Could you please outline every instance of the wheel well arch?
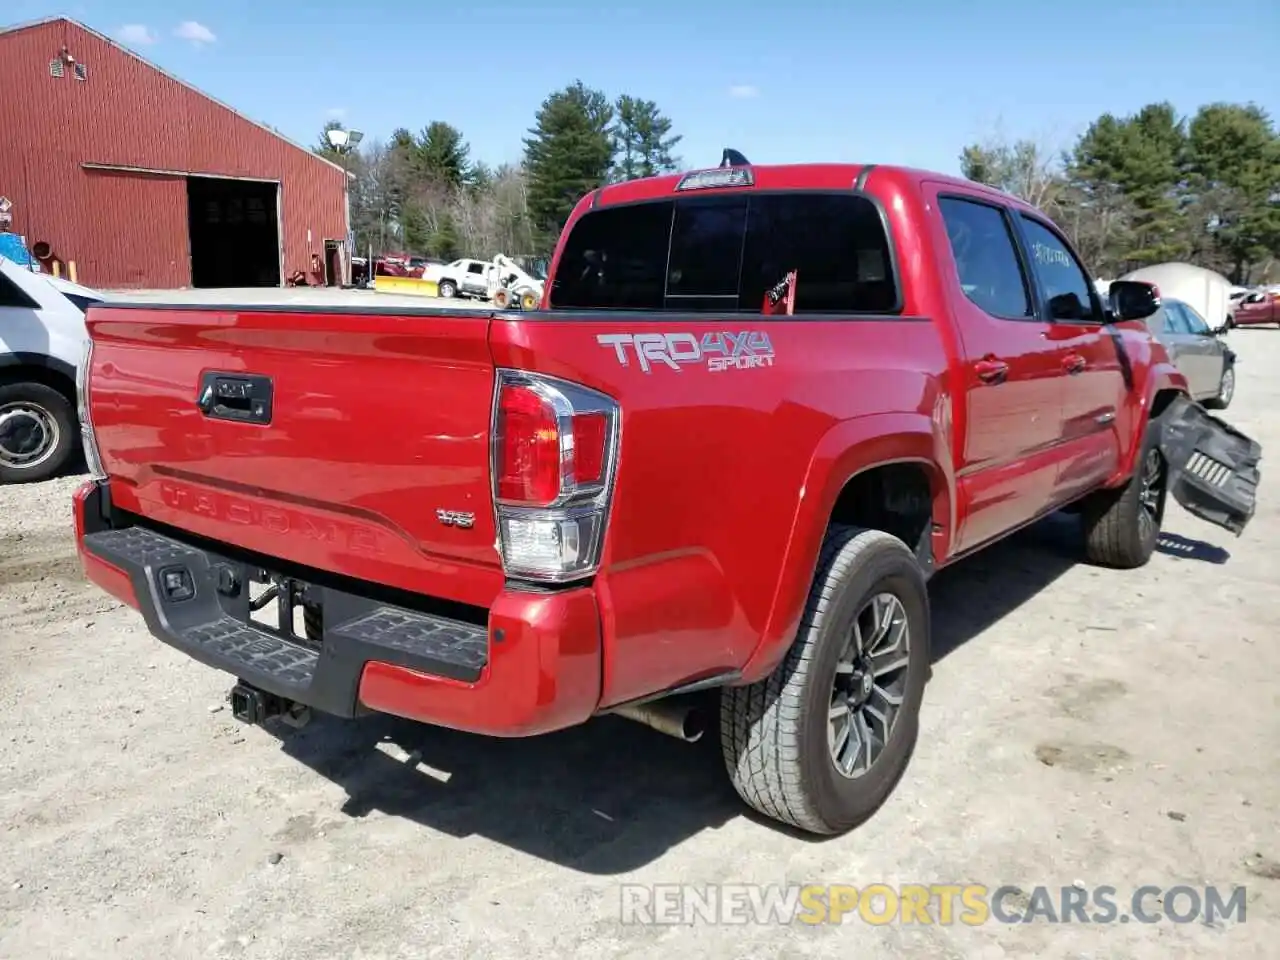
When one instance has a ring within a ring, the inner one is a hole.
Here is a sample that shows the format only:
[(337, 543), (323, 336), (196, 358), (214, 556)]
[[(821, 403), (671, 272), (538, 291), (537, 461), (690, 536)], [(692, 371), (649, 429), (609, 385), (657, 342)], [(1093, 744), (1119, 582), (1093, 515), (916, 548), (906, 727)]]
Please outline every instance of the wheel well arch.
[(1159, 417), (1177, 397), (1185, 395), (1183, 391), (1175, 388), (1162, 388), (1155, 393), (1150, 406), (1149, 420), (1153, 420)]
[(829, 525), (846, 525), (880, 530), (901, 539), (915, 554), (923, 569), (930, 572), (934, 564), (933, 533), (939, 525), (936, 518), (949, 516), (949, 500), (947, 487), (935, 465), (925, 460), (906, 459), (868, 465), (849, 477), (837, 496), (830, 512)]
[(77, 401), (75, 370), (72, 366), (56, 358), (24, 354), (13, 354), (0, 359), (0, 385), (9, 385), (17, 383), (38, 383), (56, 390), (74, 406)]

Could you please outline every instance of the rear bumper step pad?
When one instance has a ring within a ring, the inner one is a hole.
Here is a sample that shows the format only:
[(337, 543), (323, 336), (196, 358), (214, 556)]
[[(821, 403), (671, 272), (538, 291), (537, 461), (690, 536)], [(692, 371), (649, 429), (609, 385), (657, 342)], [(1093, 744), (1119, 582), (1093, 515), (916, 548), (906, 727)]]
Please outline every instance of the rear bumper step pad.
[[(248, 621), (248, 566), (138, 526), (86, 534), (82, 540), (86, 551), (128, 574), (149, 628), (156, 637), (205, 664), (227, 672), (263, 690), (344, 718), (359, 713), (358, 690), (365, 664), (372, 661), (405, 667), (425, 674), (466, 682), (478, 681), (488, 661), (488, 630), (483, 626), (411, 610), (326, 587), (309, 587), (322, 606), (324, 621), (323, 638), (318, 650)], [(166, 595), (165, 575), (184, 576), (189, 577), (190, 594), (176, 600)]]
[(1160, 447), (1171, 472), (1169, 490), (1179, 504), (1193, 514), (1239, 536), (1254, 514), (1260, 475), (1258, 466), (1262, 453), (1260, 444), (1184, 397), (1179, 397), (1164, 411)]

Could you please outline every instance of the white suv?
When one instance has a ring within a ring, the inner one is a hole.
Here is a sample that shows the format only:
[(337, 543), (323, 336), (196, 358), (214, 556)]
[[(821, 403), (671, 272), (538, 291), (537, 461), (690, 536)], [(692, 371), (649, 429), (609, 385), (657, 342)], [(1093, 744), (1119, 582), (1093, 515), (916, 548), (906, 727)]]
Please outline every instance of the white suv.
[(86, 344), (85, 312), (89, 304), (102, 301), (104, 296), (86, 287), (28, 269), (0, 255), (0, 483), (44, 480), (61, 472), (81, 449), (77, 412), (76, 377)]

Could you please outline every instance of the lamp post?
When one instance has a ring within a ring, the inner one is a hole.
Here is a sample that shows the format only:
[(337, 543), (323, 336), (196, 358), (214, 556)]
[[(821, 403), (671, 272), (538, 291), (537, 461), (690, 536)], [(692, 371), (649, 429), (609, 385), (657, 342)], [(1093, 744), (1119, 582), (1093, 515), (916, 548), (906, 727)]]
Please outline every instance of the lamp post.
[(348, 285), (351, 281), (351, 259), (354, 249), (354, 233), (351, 220), (350, 183), (351, 175), (347, 165), (347, 154), (363, 140), (363, 132), (356, 130), (348, 130), (338, 127), (329, 130), (326, 135), (330, 144), (338, 155), (344, 176), (344, 195), (346, 230), (344, 245), (345, 258), (344, 271), (344, 279)]

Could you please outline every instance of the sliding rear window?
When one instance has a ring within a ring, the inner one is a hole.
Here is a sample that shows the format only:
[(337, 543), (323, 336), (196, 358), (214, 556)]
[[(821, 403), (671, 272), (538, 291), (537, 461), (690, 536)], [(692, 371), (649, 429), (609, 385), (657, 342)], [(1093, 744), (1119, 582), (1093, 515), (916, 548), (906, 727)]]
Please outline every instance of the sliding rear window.
[(898, 312), (899, 300), (888, 239), (880, 212), (869, 198), (855, 194), (789, 192), (685, 197), (595, 210), (582, 216), (568, 236), (550, 293), (553, 309), (628, 309), (678, 312), (761, 313), (767, 292), (796, 270), (795, 314), (881, 314)]

